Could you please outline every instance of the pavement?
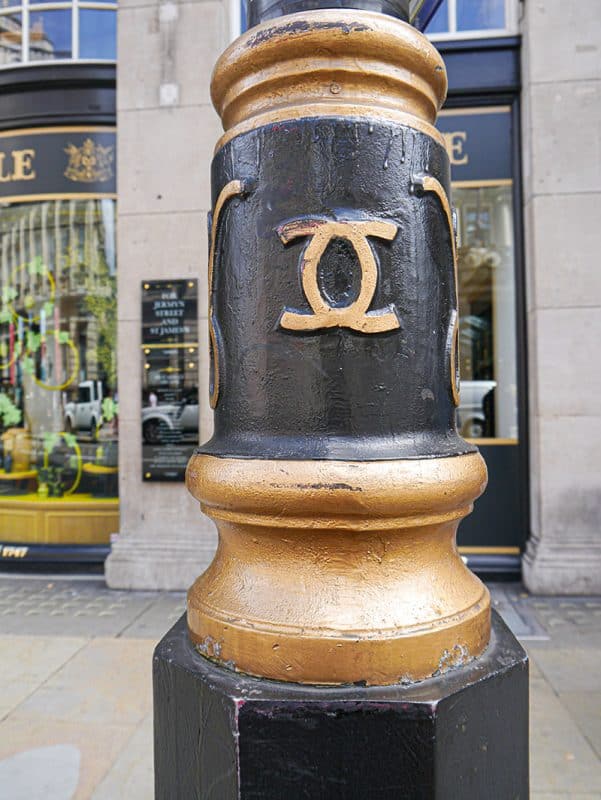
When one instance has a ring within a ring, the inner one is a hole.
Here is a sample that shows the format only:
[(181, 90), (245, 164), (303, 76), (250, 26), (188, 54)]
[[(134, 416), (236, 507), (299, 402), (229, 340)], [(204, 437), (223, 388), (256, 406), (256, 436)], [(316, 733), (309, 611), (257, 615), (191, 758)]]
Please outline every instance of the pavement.
[[(0, 736), (0, 800), (150, 800), (153, 796), (151, 659), (156, 642), (184, 611), (184, 593), (132, 592), (108, 590), (101, 577), (77, 577), (0, 575)], [(529, 596), (518, 583), (490, 584), (494, 605), (528, 651), (531, 661), (531, 800), (601, 800), (601, 597), (555, 598)]]

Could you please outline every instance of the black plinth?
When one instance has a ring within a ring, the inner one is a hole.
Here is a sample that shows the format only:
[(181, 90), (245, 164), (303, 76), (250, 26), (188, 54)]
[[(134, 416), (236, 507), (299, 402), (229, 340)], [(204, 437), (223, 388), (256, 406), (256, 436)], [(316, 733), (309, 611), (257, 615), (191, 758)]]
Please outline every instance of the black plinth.
[(528, 800), (528, 657), (500, 618), (494, 613), (492, 642), (483, 656), (467, 666), (412, 686), (372, 687), (309, 687), (250, 678), (216, 666), (196, 653), (188, 639), (185, 618), (180, 619), (157, 646), (154, 657), (155, 800), (297, 800), (374, 800), (378, 798), (409, 800)]

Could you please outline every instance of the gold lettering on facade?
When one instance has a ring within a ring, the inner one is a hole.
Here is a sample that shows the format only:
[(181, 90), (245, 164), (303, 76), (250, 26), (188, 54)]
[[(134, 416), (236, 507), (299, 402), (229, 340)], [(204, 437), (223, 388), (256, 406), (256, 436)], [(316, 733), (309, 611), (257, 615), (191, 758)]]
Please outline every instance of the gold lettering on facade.
[(69, 162), (64, 174), (70, 181), (87, 183), (102, 182), (110, 180), (113, 176), (114, 146), (101, 146), (88, 137), (80, 148), (70, 143), (63, 151), (69, 156)]
[(436, 195), (442, 207), (449, 232), (453, 262), (454, 284), (454, 308), (450, 318), (448, 341), (447, 347), (448, 351), (452, 395), (455, 406), (459, 406), (460, 400), (458, 357), (458, 329), (459, 323), (458, 306), (458, 262), (455, 233), (452, 210), (446, 191), (440, 182), (432, 176), (428, 175), (414, 176), (414, 183), (425, 192), (431, 192)]
[(443, 133), (446, 148), (451, 165), (458, 166), (467, 165), (469, 162), (469, 155), (465, 152), (465, 148), (467, 141), (467, 131), (456, 131)]
[(29, 547), (25, 546), (19, 546), (5, 545), (1, 547), (1, 556), (4, 558), (23, 558), (27, 555)]
[(12, 180), (12, 173), (5, 174), (5, 161), (6, 155), (4, 152), (0, 152), (0, 182), (4, 183)]
[(5, 152), (0, 152), (0, 182), (5, 183), (15, 181), (35, 180), (37, 174), (33, 168), (33, 163), (36, 153), (34, 149), (12, 150), (9, 161)]
[(35, 156), (35, 150), (31, 149), (25, 149), (13, 151), (12, 152), (14, 168), (13, 175), (13, 180), (33, 180), (37, 177), (32, 163)]
[[(305, 313), (285, 308), (280, 320), (281, 327), (289, 330), (308, 331), (334, 327), (344, 327), (367, 334), (390, 331), (401, 327), (393, 306), (372, 311), (368, 311), (377, 287), (378, 271), (374, 253), (366, 237), (371, 236), (390, 241), (396, 236), (398, 225), (388, 222), (372, 220), (345, 221), (300, 218), (283, 223), (277, 230), (284, 245), (301, 236), (309, 236), (310, 240), (302, 254), (300, 264), (302, 288), (313, 313)], [(335, 239), (344, 239), (350, 242), (356, 253), (361, 271), (361, 281), (359, 293), (356, 299), (345, 307), (334, 307), (329, 304), (319, 288), (317, 277), (319, 263), (330, 242)]]

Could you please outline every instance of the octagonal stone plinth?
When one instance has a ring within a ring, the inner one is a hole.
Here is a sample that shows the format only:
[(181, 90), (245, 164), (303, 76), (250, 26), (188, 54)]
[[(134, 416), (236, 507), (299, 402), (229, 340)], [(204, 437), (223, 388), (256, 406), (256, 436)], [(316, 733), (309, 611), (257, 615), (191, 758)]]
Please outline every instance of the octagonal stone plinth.
[(183, 617), (158, 644), (154, 659), (156, 800), (302, 800), (363, 800), (380, 798), (406, 800), (528, 800), (528, 657), (500, 618), (493, 613), (492, 639), (484, 654), (466, 665), (417, 684), (380, 687), (314, 687), (251, 678), (215, 665), (197, 653), (190, 641)]

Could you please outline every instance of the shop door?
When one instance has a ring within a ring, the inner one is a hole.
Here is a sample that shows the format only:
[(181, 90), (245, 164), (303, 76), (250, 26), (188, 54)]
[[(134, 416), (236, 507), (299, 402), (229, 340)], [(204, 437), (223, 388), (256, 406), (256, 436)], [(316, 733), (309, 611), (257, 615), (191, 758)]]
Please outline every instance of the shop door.
[(461, 399), (458, 411), (458, 426), (463, 436), (478, 445), (488, 467), (489, 479), (487, 492), (476, 503), (474, 511), (460, 526), (458, 541), (471, 566), (499, 570), (519, 569), (519, 557), (527, 535), (527, 457), (525, 437), (522, 429), (523, 387), (520, 378), (524, 352), (518, 333), (520, 329), (518, 307), (520, 266), (518, 262), (520, 211), (519, 197), (516, 193), (513, 137), (517, 134), (512, 106), (447, 109), (440, 114), (439, 127), (444, 136), (451, 162), (452, 178), (452, 200), (456, 213), (458, 256), (460, 332)]

